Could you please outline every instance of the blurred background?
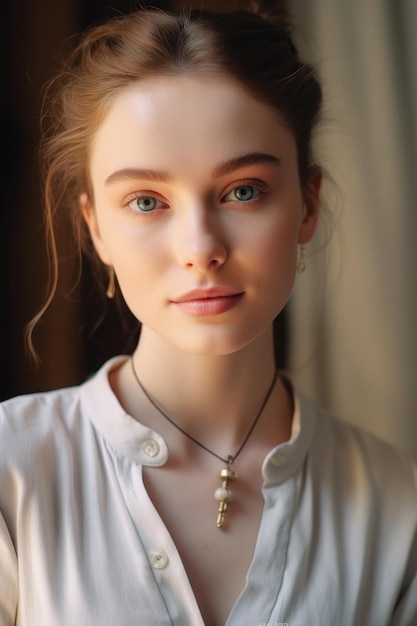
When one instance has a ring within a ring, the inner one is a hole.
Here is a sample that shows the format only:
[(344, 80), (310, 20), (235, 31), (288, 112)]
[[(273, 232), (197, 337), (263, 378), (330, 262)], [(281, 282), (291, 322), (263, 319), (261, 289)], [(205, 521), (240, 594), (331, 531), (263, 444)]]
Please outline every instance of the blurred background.
[[(329, 175), (324, 191), (325, 214), (320, 232), (307, 251), (307, 271), (297, 278), (292, 298), (277, 326), (277, 349), (280, 365), (290, 372), (300, 390), (342, 418), (364, 427), (417, 459), (417, 253), (417, 1), (408, 0), (289, 0), (295, 39), (304, 58), (317, 64), (324, 86), (326, 108), (316, 140), (317, 158)], [(22, 393), (80, 383), (111, 355), (128, 351), (131, 325), (121, 330), (116, 304), (103, 303), (89, 270), (78, 282), (78, 268), (71, 255), (72, 247), (66, 223), (60, 225), (59, 242), (63, 255), (58, 295), (36, 331), (35, 342), (42, 362), (36, 367), (25, 352), (24, 327), (41, 305), (48, 278), (42, 222), (42, 196), (38, 165), (42, 88), (56, 71), (78, 32), (109, 17), (134, 10), (139, 3), (126, 0), (28, 0), (24, 3), (2, 0), (3, 94), (1, 103), (3, 142), (3, 186), (0, 236), (1, 266), (3, 273), (1, 300), (1, 355), (0, 400)], [(237, 5), (234, 0), (154, 1), (139, 4), (171, 10), (186, 7), (226, 10)]]

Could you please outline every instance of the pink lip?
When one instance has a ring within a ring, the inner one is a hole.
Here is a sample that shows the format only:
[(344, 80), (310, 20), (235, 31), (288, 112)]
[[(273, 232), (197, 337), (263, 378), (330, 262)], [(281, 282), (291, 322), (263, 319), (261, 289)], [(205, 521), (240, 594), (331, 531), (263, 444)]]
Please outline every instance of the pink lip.
[(228, 311), (238, 304), (244, 293), (226, 288), (216, 288), (200, 289), (192, 290), (181, 296), (174, 298), (171, 302), (183, 312), (195, 316), (210, 316), (222, 314)]

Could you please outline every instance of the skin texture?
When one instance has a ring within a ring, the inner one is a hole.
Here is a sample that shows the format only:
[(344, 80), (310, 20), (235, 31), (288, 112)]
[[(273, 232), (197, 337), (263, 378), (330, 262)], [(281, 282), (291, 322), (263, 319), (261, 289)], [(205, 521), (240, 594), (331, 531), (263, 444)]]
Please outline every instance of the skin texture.
[[(117, 99), (93, 143), (91, 167), (96, 212), (85, 210), (94, 242), (103, 262), (114, 267), (124, 296), (133, 313), (145, 326), (182, 350), (202, 355), (221, 355), (241, 349), (266, 329), (288, 300), (295, 276), (298, 244), (309, 240), (314, 230), (316, 215), (307, 211), (298, 180), (295, 143), (289, 130), (285, 128), (271, 108), (256, 101), (228, 79), (186, 77), (156, 79), (126, 91)], [(244, 294), (238, 305), (225, 315), (194, 317), (171, 302), (193, 289), (214, 286)], [(224, 175), (212, 176), (215, 169), (232, 159), (252, 153), (264, 153), (276, 157), (281, 162), (246, 166)], [(167, 172), (171, 181), (118, 178), (113, 173), (126, 168), (137, 168)], [(238, 185), (252, 185), (257, 195), (247, 202), (236, 200), (232, 190)], [(135, 199), (139, 194), (156, 198), (156, 210), (140, 213)]]
[[(127, 305), (143, 324), (140, 340), (133, 356), (137, 372), (146, 388), (182, 428), (222, 456), (236, 452), (263, 399), (275, 371), (271, 323), (289, 300), (296, 273), (297, 245), (311, 240), (318, 219), (320, 172), (314, 169), (306, 189), (301, 187), (298, 174), (296, 145), (292, 135), (273, 108), (260, 102), (229, 77), (184, 75), (154, 79), (134, 85), (117, 96), (92, 144), (90, 170), (94, 199), (82, 194), (79, 202), (101, 261), (113, 266)], [(128, 363), (112, 374), (111, 384), (127, 412), (164, 436), (171, 454), (165, 467), (143, 471), (148, 492), (178, 547), (207, 625), (223, 624), (243, 584), (252, 557), (263, 506), (260, 468), (267, 451), (291, 435), (292, 397), (279, 379), (254, 433), (235, 465), (240, 477), (234, 486), (233, 514), (221, 532), (215, 527), (216, 507), (213, 497), (222, 463), (199, 448), (166, 421), (140, 394)]]

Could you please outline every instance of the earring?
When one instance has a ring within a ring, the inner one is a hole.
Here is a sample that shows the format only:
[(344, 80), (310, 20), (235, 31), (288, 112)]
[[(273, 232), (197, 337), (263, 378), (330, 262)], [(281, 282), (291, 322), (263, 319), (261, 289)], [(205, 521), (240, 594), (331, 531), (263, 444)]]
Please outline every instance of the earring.
[(109, 266), (108, 269), (108, 286), (106, 291), (106, 295), (108, 299), (113, 299), (115, 294), (115, 277), (114, 270), (113, 266)]
[(300, 254), (297, 267), (297, 271), (298, 273), (302, 273), (304, 272), (306, 268), (305, 257), (305, 247), (302, 243), (302, 245), (300, 245)]

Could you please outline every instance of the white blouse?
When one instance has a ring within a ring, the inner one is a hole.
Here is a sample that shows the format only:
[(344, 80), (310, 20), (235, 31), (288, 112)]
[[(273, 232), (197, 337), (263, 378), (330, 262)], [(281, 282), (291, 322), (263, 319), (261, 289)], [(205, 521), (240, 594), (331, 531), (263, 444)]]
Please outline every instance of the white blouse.
[[(142, 466), (165, 464), (169, 448), (159, 434), (126, 415), (108, 383), (108, 371), (125, 356), (108, 361), (97, 374), (78, 387), (18, 397), (1, 404), (0, 415), (0, 626), (203, 626), (203, 620), (176, 546), (147, 494), (142, 479)], [(291, 440), (272, 449), (263, 462), (263, 493), (265, 504), (253, 559), (247, 575), (247, 583), (230, 614), (226, 626), (275, 626), (284, 622), (291, 626), (417, 626), (417, 471), (415, 465), (386, 444), (318, 410), (298, 394)]]

